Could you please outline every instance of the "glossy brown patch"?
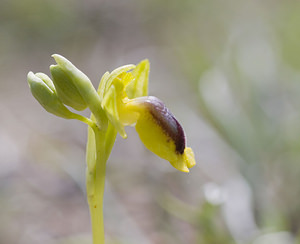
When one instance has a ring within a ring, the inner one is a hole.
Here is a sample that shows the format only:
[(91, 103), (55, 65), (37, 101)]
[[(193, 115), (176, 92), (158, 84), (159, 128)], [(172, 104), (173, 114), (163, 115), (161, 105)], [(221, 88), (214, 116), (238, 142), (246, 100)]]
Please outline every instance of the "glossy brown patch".
[(185, 153), (184, 152), (185, 146), (185, 135), (183, 129), (179, 123), (174, 116), (164, 104), (162, 101), (155, 97), (151, 96), (150, 96), (145, 99), (144, 104), (149, 111), (152, 116), (154, 120), (162, 129), (167, 136), (175, 143), (176, 151), (177, 152), (181, 154)]

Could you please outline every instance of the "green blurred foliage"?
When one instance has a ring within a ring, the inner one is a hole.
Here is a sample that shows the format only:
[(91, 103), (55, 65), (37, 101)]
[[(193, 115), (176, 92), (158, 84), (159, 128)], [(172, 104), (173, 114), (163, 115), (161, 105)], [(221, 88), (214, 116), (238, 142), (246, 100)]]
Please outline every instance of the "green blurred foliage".
[(298, 41), (300, 37), (300, 31), (298, 26), (300, 19), (299, 15), (300, 7), (300, 3), (297, 1), (292, 2), (292, 4), (282, 4), (282, 10), (280, 14), (280, 21), (278, 21), (277, 26), (275, 26), (278, 30), (278, 35), (281, 46), (281, 52), (283, 59), (283, 61), (289, 65), (293, 68), (298, 70), (300, 67), (300, 56), (299, 43)]
[[(30, 0), (20, 1), (19, 0), (7, 1), (3, 0), (0, 4), (0, 22), (1, 32), (7, 34), (2, 38), (7, 42), (11, 42), (12, 48), (20, 48), (17, 50), (21, 51), (24, 46), (31, 49), (37, 45), (44, 45), (39, 48), (48, 48), (58, 42), (62, 42), (66, 41), (72, 37), (73, 30), (77, 30), (76, 26), (80, 23), (76, 17), (76, 9), (72, 1), (47, 1)], [(1, 45), (2, 48), (5, 45)]]

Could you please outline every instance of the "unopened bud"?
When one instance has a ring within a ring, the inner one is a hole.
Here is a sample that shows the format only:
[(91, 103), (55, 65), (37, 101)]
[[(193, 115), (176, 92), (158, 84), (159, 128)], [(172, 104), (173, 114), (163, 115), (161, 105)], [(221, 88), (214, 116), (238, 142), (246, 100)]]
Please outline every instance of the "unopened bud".
[(62, 56), (57, 54), (52, 55), (60, 69), (70, 78), (70, 80), (76, 88), (79, 93), (94, 115), (96, 119), (97, 123), (99, 123), (100, 127), (104, 127), (107, 126), (105, 122), (106, 116), (101, 106), (101, 101), (99, 96), (93, 85), (88, 77), (81, 71), (72, 64), (69, 60)]
[(76, 86), (74, 85), (70, 76), (57, 65), (50, 65), (50, 70), (56, 90), (58, 96), (63, 103), (79, 111), (83, 110), (87, 107), (87, 103), (85, 101), (82, 97)]
[[(33, 95), (37, 100), (44, 108), (48, 112), (60, 117), (68, 119), (73, 119), (75, 114), (68, 110), (59, 99), (56, 93), (51, 84), (51, 79), (47, 76), (43, 74), (42, 76), (41, 73), (40, 73), (36, 75), (32, 72), (29, 72), (27, 76), (28, 83), (31, 91)], [(40, 77), (44, 77), (46, 79), (41, 79)]]

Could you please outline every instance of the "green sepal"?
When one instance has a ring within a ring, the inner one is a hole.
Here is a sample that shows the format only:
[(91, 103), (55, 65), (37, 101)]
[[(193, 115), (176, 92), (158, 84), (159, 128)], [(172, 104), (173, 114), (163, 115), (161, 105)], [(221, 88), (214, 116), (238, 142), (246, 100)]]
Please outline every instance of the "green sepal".
[(135, 68), (137, 66), (133, 65), (124, 65), (112, 71), (106, 78), (103, 83), (106, 83), (102, 86), (106, 88), (103, 89), (104, 94), (109, 90), (111, 85), (114, 84), (115, 79), (117, 78), (124, 73)]
[(100, 82), (97, 92), (99, 96), (101, 101), (103, 100), (105, 89), (107, 82), (107, 81), (109, 77), (110, 74), (107, 70), (106, 74), (105, 72), (100, 81)]
[(126, 90), (126, 95), (127, 93), (129, 99), (132, 99), (138, 97), (147, 96), (148, 94), (148, 79), (150, 67), (150, 62), (146, 59), (140, 62), (132, 72), (132, 74), (134, 78), (134, 80), (127, 85)]
[(121, 122), (120, 120), (118, 108), (118, 104), (120, 104), (120, 99), (121, 99), (119, 95), (122, 88), (120, 86), (123, 84), (117, 83), (112, 85), (111, 85), (109, 90), (106, 92), (102, 101), (102, 108), (104, 109), (109, 120), (123, 138), (127, 138), (127, 135), (125, 131), (124, 126)]
[(124, 89), (124, 85), (121, 80), (122, 76), (126, 75), (126, 72), (135, 68), (135, 65), (124, 65), (112, 71), (111, 73), (107, 72), (102, 76), (98, 90), (98, 93), (101, 101), (101, 105), (107, 116), (111, 124), (115, 127), (117, 131), (123, 138), (128, 138), (124, 128), (124, 125), (121, 123), (119, 113), (119, 106), (122, 102), (122, 94)]
[(87, 107), (87, 103), (85, 101), (82, 97), (76, 86), (73, 84), (72, 80), (68, 74), (61, 69), (58, 65), (50, 65), (50, 70), (55, 88), (58, 96), (63, 103), (79, 111), (83, 110)]

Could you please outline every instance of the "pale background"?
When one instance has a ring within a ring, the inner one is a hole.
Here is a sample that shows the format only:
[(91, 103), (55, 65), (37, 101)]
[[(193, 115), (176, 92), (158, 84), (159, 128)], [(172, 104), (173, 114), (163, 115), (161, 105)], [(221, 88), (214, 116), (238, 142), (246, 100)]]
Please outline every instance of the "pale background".
[(49, 65), (54, 63), (51, 54), (58, 53), (65, 56), (90, 77), (96, 87), (104, 72), (125, 64), (136, 63), (145, 58), (151, 61), (150, 84), (149, 93), (163, 100), (185, 129), (189, 146), (194, 149), (197, 164), (189, 174), (179, 173), (167, 163), (145, 149), (133, 128), (127, 128), (128, 140), (118, 137), (108, 163), (105, 199), (105, 227), (107, 243), (179, 244), (183, 243), (202, 244), (300, 244), (300, 2), (296, 0), (188, 0), (142, 1), (134, 0), (86, 1), (64, 0), (0, 0), (0, 227), (0, 244), (60, 244), (91, 243), (91, 232), (87, 202), (85, 196), (85, 158), (86, 126), (80, 122), (61, 119), (46, 112), (31, 95), (26, 80), (28, 71), (49, 73)]

